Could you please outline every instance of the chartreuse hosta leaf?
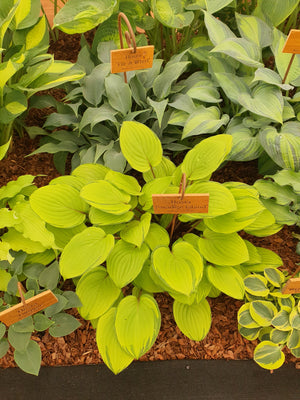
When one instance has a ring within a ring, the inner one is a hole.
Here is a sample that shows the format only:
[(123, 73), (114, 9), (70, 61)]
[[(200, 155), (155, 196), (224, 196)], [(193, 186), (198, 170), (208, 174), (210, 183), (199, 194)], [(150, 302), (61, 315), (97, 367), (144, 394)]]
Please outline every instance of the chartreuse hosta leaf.
[(236, 268), (229, 266), (217, 266), (207, 265), (207, 275), (210, 282), (218, 289), (229, 296), (238, 299), (244, 299), (244, 284), (243, 279), (241, 275)]
[(139, 248), (130, 243), (128, 243), (121, 239), (117, 243), (111, 252), (107, 259), (107, 270), (109, 275), (116, 285), (121, 288), (125, 286), (134, 280), (138, 275), (141, 271), (145, 262), (149, 256), (149, 248), (144, 244)]
[(245, 290), (249, 293), (255, 296), (261, 296), (266, 297), (269, 293), (268, 283), (267, 279), (260, 275), (256, 274), (254, 274), (247, 276), (244, 280)]
[(156, 293), (163, 292), (164, 288), (154, 281), (151, 276), (151, 261), (149, 258), (144, 264), (141, 271), (135, 279), (134, 281), (134, 285), (138, 288), (139, 288), (149, 293)]
[(217, 135), (206, 139), (202, 141), (198, 144), (191, 150), (187, 154), (184, 159), (182, 165), (182, 172), (186, 174), (186, 175), (189, 180), (195, 180), (207, 177), (210, 174), (215, 171), (224, 160), (225, 160), (231, 149), (232, 141), (232, 137), (229, 135), (223, 134), (221, 135)]
[(75, 235), (81, 232), (86, 229), (86, 225), (84, 224), (79, 225), (73, 228), (57, 228), (47, 224), (47, 229), (54, 235), (54, 239), (55, 243), (52, 248), (60, 249), (62, 250)]
[(83, 306), (78, 309), (83, 318), (90, 320), (95, 319), (107, 312), (113, 305), (119, 297), (121, 293), (121, 289), (117, 287), (109, 276), (105, 268), (103, 267), (95, 267), (84, 274), (80, 279), (77, 285), (76, 292)]
[(191, 11), (185, 11), (184, 3), (180, 0), (171, 1), (169, 0), (151, 0), (151, 7), (155, 18), (165, 26), (172, 28), (180, 29), (186, 26), (189, 26), (192, 22), (195, 14)]
[(109, 169), (103, 165), (99, 164), (81, 164), (76, 168), (72, 171), (71, 175), (77, 177), (82, 178), (86, 181), (87, 185), (89, 183), (95, 182), (95, 181), (104, 179), (106, 175), (109, 171)]
[[(175, 164), (167, 158), (163, 156), (160, 164), (159, 164), (155, 167), (153, 167), (153, 171), (156, 178), (158, 178), (172, 175), (176, 168)], [(143, 173), (143, 177), (146, 182), (152, 181), (154, 178), (153, 174), (150, 169), (149, 171)]]
[(300, 2), (297, 0), (287, 0), (283, 2), (280, 0), (258, 0), (257, 4), (257, 8), (255, 10), (255, 14), (263, 18), (267, 17), (271, 21), (273, 25), (277, 26), (287, 18), (293, 11), (297, 6)]
[(151, 219), (151, 215), (150, 213), (146, 213), (141, 216), (140, 221), (135, 220), (128, 223), (125, 228), (124, 227), (120, 233), (120, 235), (121, 239), (138, 247), (141, 247), (148, 233), (150, 226)]
[(138, 183), (138, 182), (134, 177), (123, 174), (115, 171), (109, 170), (110, 171), (106, 174), (104, 179), (108, 181), (119, 189), (133, 196), (137, 196), (141, 194), (141, 187)]
[(274, 317), (278, 312), (278, 311), (276, 307), (272, 302), (263, 300), (255, 300), (250, 303), (249, 311), (251, 316), (258, 325), (265, 327), (269, 326), (272, 324), (272, 320)]
[(254, 329), (261, 328), (261, 327), (252, 317), (250, 313), (250, 303), (246, 303), (242, 305), (238, 312), (238, 323), (243, 327), (250, 329)]
[(278, 231), (282, 229), (282, 225), (276, 223), (275, 219), (272, 213), (267, 209), (265, 209), (260, 213), (252, 223), (248, 225), (244, 228), (245, 232), (246, 232), (255, 236), (262, 237), (271, 235), (278, 232)]
[(40, 216), (46, 222), (56, 227), (67, 228), (71, 228), (81, 224), (85, 221), (88, 208), (87, 204), (80, 198), (79, 193), (76, 189), (68, 185), (62, 184), (58, 184), (56, 185), (51, 185), (42, 187), (36, 190), (30, 197), (30, 204), (34, 212)]
[(145, 172), (161, 163), (162, 157), (162, 147), (159, 139), (148, 127), (140, 123), (131, 121), (124, 121), (120, 131), (120, 144), (122, 152), (124, 156), (132, 167), (133, 168), (141, 172)]
[(123, 214), (119, 215), (104, 212), (94, 207), (90, 207), (89, 218), (91, 222), (91, 223), (95, 225), (106, 226), (125, 223), (131, 221), (134, 215), (133, 211), (129, 211)]
[(210, 329), (211, 323), (211, 310), (209, 304), (205, 298), (199, 303), (190, 305), (181, 303), (175, 299), (173, 306), (173, 312), (175, 321), (179, 328), (186, 336), (192, 340), (198, 341), (203, 340), (208, 333)]
[(172, 251), (167, 247), (157, 247), (152, 254), (152, 266), (155, 273), (164, 284), (172, 290), (186, 295), (190, 295), (194, 291), (201, 279), (203, 274), (203, 261), (199, 253), (195, 250), (193, 246), (186, 242), (177, 242), (172, 246)]
[(209, 13), (208, 12), (204, 12), (205, 16), (205, 24), (208, 31), (208, 34), (210, 39), (212, 43), (216, 46), (221, 43), (225, 40), (229, 38), (236, 38), (235, 34), (229, 29), (229, 27), (218, 19), (214, 17)]
[[(11, 279), (11, 274), (8, 272), (4, 270), (0, 270), (0, 291), (6, 292), (7, 290), (7, 285), (8, 283)], [(0, 242), (0, 260), (2, 260), (5, 258), (1, 257), (1, 248), (2, 242)]]
[(153, 252), (157, 247), (164, 246), (169, 246), (170, 241), (170, 237), (166, 229), (165, 229), (160, 225), (155, 223), (151, 223), (150, 226), (148, 233), (145, 239), (145, 242), (150, 248)]
[(108, 256), (114, 245), (114, 237), (111, 235), (106, 235), (104, 231), (100, 228), (94, 227), (88, 227), (83, 231), (74, 236), (66, 246), (63, 251), (60, 260), (60, 270), (62, 275), (65, 279), (79, 276), (87, 270), (103, 263)]
[(85, 186), (88, 182), (83, 178), (78, 177), (70, 175), (65, 175), (67, 176), (60, 176), (51, 180), (49, 184), (51, 185), (60, 184), (65, 184), (69, 185), (73, 187), (79, 191), (81, 190), (83, 186)]
[(273, 37), (272, 28), (265, 22), (263, 20), (252, 15), (244, 15), (236, 13), (235, 15), (239, 31), (242, 37), (248, 40), (254, 42), (258, 47), (263, 48), (272, 45)]
[[(149, 210), (153, 207), (152, 194), (160, 194), (168, 192), (172, 178), (171, 176), (165, 176), (167, 177), (158, 178), (145, 184), (142, 190), (142, 194), (139, 198), (139, 202), (142, 206), (144, 210)], [(178, 193), (178, 189), (176, 187), (177, 191)]]
[(278, 345), (270, 341), (263, 341), (255, 348), (254, 355), (254, 361), (263, 368), (271, 370), (278, 368), (284, 363), (285, 359), (284, 353), (283, 353)]
[(117, 308), (113, 307), (99, 318), (96, 331), (96, 339), (98, 348), (101, 356), (104, 362), (107, 366), (114, 374), (118, 374), (128, 366), (134, 359), (134, 357), (128, 354), (121, 346), (118, 340), (116, 332), (115, 325), (116, 314)]
[(198, 245), (200, 252), (206, 260), (217, 265), (227, 265), (229, 266), (238, 265), (248, 260), (249, 259), (249, 255), (246, 244), (240, 236), (236, 233), (227, 234), (217, 233), (212, 231), (206, 228), (203, 233), (203, 237), (199, 239)]
[[(17, 231), (13, 228), (9, 228), (7, 232), (1, 237), (2, 241), (5, 242), (9, 243), (10, 249), (14, 250), (15, 251), (19, 251), (21, 250), (29, 254), (40, 253), (44, 252), (46, 249), (40, 242), (34, 241), (28, 238), (25, 238), (23, 234)], [(9, 261), (9, 257), (8, 255), (8, 259)]]
[(161, 319), (159, 308), (154, 298), (148, 294), (143, 294), (138, 297), (131, 295), (122, 299), (117, 308), (115, 326), (118, 340), (122, 348), (130, 355), (137, 359), (138, 359), (151, 348), (156, 339), (160, 329)]

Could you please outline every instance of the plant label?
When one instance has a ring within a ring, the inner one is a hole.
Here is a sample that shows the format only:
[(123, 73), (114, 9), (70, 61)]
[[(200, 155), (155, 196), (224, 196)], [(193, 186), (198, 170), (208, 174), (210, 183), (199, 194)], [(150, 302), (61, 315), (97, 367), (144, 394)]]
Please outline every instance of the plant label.
[(133, 52), (132, 48), (113, 50), (111, 52), (111, 73), (116, 73), (151, 68), (153, 63), (154, 48), (153, 44), (148, 46), (136, 47), (136, 52)]
[(282, 50), (283, 53), (287, 53), (300, 54), (300, 30), (293, 29), (290, 31), (284, 46)]
[(285, 294), (293, 294), (300, 293), (300, 278), (292, 278), (290, 279), (289, 279), (284, 287), (283, 286), (282, 293)]
[(209, 198), (209, 194), (200, 194), (194, 193), (188, 194), (184, 194), (184, 198), (181, 193), (177, 194), (153, 194), (152, 197), (153, 203), (154, 213), (159, 214), (168, 214), (201, 213), (208, 213)]
[(41, 293), (25, 301), (25, 303), (22, 302), (0, 313), (0, 321), (3, 322), (7, 327), (46, 308), (51, 305), (56, 303), (58, 301), (56, 297), (50, 289), (46, 291)]

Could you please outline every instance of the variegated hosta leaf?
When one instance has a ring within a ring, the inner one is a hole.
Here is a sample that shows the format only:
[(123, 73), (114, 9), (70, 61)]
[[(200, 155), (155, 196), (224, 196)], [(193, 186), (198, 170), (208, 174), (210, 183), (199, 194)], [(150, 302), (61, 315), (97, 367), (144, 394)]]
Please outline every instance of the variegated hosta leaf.
[(271, 370), (279, 368), (283, 364), (285, 360), (285, 356), (278, 345), (270, 341), (263, 341), (255, 348), (254, 355), (254, 361), (263, 368)]
[(287, 0), (283, 1), (279, 0), (258, 0), (256, 9), (255, 10), (255, 14), (263, 18), (267, 17), (266, 18), (273, 23), (273, 25), (277, 26), (283, 22), (293, 11), (297, 6), (300, 2), (297, 0)]
[(40, 216), (46, 222), (56, 227), (67, 228), (71, 228), (81, 224), (85, 221), (88, 207), (84, 200), (80, 198), (79, 193), (76, 189), (68, 185), (62, 184), (55, 185), (50, 185), (39, 188), (30, 196), (30, 204), (34, 212)]
[(294, 307), (296, 302), (295, 303), (295, 298), (291, 295), (287, 298), (278, 298), (278, 302), (281, 309), (282, 310), (286, 311), (289, 313), (291, 312)]
[(122, 152), (129, 163), (133, 168), (141, 172), (145, 172), (161, 163), (162, 157), (162, 147), (159, 139), (148, 127), (140, 123), (131, 121), (125, 121), (122, 125), (120, 133), (120, 144)]
[(119, 297), (121, 293), (121, 289), (118, 288), (111, 279), (104, 267), (95, 267), (82, 276), (79, 281), (76, 288), (76, 292), (83, 306), (78, 309), (82, 317), (89, 320), (95, 319), (107, 312), (113, 305)]
[(238, 329), (240, 334), (248, 340), (254, 340), (258, 338), (261, 329), (260, 327), (256, 328), (247, 328), (243, 326), (239, 325), (238, 324)]
[(233, 161), (250, 161), (256, 159), (260, 156), (263, 151), (257, 136), (256, 135), (257, 132), (246, 127), (242, 123), (233, 127), (229, 127), (226, 131), (226, 134), (232, 135), (233, 141), (232, 145), (232, 149), (230, 153), (228, 158)]
[(0, 70), (0, 88), (3, 89), (6, 83), (23, 65), (22, 63), (17, 63), (13, 62), (10, 60), (1, 63)]
[(151, 219), (151, 215), (150, 213), (146, 213), (141, 216), (140, 221), (136, 220), (130, 222), (121, 230), (120, 235), (121, 239), (138, 247), (141, 247), (148, 233), (150, 226)]
[(244, 280), (245, 290), (249, 293), (255, 296), (260, 296), (267, 297), (269, 293), (268, 283), (267, 279), (260, 275), (256, 274), (254, 274), (247, 276)]
[(292, 329), (292, 331), (291, 331), (287, 341), (287, 346), (289, 349), (293, 349), (300, 348), (300, 330), (296, 329)]
[(272, 302), (268, 301), (261, 300), (257, 300), (252, 302), (251, 301), (249, 309), (251, 317), (255, 320), (255, 322), (261, 326), (262, 326), (266, 327), (271, 325), (273, 317), (278, 313), (278, 311), (276, 307)]
[(96, 339), (98, 348), (101, 356), (104, 362), (109, 369), (115, 374), (117, 374), (124, 370), (134, 359), (134, 357), (130, 355), (123, 349), (118, 341), (116, 333), (115, 325), (116, 313), (117, 309), (113, 307), (106, 313), (99, 318), (96, 331)]
[(192, 136), (208, 133), (213, 133), (217, 131), (220, 127), (227, 124), (229, 120), (229, 116), (225, 113), (220, 119), (220, 110), (216, 107), (212, 107), (206, 108), (201, 106), (195, 110), (187, 119), (183, 130), (182, 139)]
[(203, 274), (203, 262), (201, 256), (193, 246), (186, 242), (178, 242), (173, 245), (172, 251), (167, 247), (159, 247), (154, 250), (152, 257), (152, 266), (155, 273), (163, 283), (167, 287), (174, 291), (187, 295), (189, 295), (194, 291), (201, 279)]
[(211, 323), (211, 310), (209, 304), (205, 298), (200, 303), (196, 303), (191, 305), (181, 303), (175, 299), (173, 306), (173, 312), (175, 321), (179, 328), (189, 339), (199, 341), (203, 340), (208, 333), (210, 329)]
[(227, 6), (231, 3), (232, 3), (232, 0), (205, 0), (206, 8), (208, 12), (212, 14), (226, 7)]
[(239, 31), (242, 37), (246, 39), (255, 43), (259, 48), (263, 48), (271, 45), (273, 39), (273, 35), (271, 27), (266, 24), (263, 20), (252, 15), (245, 15), (236, 13), (235, 15)]
[[(288, 185), (292, 186), (294, 192), (298, 195), (300, 195), (300, 171), (296, 172), (291, 170), (284, 169), (279, 171), (274, 175), (270, 176), (277, 184), (283, 186)], [(0, 192), (1, 194), (1, 190), (0, 188)]]
[(244, 299), (244, 284), (242, 276), (236, 268), (229, 266), (215, 266), (207, 265), (207, 275), (210, 282), (218, 289), (222, 292), (233, 298), (238, 299)]
[(227, 234), (217, 233), (212, 231), (206, 228), (203, 233), (203, 237), (199, 239), (198, 244), (200, 252), (206, 260), (212, 263), (220, 266), (225, 265), (232, 266), (241, 264), (249, 259), (249, 255), (246, 244), (243, 240), (237, 233)]
[(60, 263), (60, 270), (62, 275), (65, 279), (79, 276), (89, 269), (102, 264), (106, 259), (114, 246), (114, 237), (111, 235), (106, 235), (104, 231), (100, 228), (94, 227), (88, 227), (83, 231), (74, 236), (66, 246), (61, 254)]
[(267, 280), (274, 286), (277, 287), (281, 287), (281, 286), (285, 281), (285, 277), (283, 273), (279, 270), (272, 268), (266, 268), (264, 271), (264, 275)]
[(208, 12), (204, 12), (205, 16), (205, 24), (208, 31), (208, 34), (210, 39), (212, 43), (216, 46), (221, 43), (225, 40), (229, 38), (236, 38), (235, 34), (229, 29), (227, 25), (222, 22), (218, 19), (214, 17), (209, 13)]
[(186, 26), (189, 26), (192, 22), (195, 14), (191, 11), (185, 11), (184, 4), (181, 0), (177, 0), (173, 1), (169, 0), (151, 0), (151, 6), (152, 10), (156, 19), (165, 26), (172, 28), (180, 29)]
[(285, 310), (281, 310), (276, 314), (272, 320), (272, 324), (275, 328), (280, 330), (283, 331), (289, 331), (292, 329), (289, 319), (290, 313)]
[(292, 328), (295, 329), (300, 329), (300, 315), (298, 309), (295, 307), (291, 312), (289, 318), (290, 323)]
[(238, 312), (238, 323), (243, 327), (249, 329), (260, 329), (261, 327), (260, 325), (255, 322), (250, 313), (250, 303), (246, 303), (242, 305)]
[[(217, 103), (222, 101), (220, 98), (220, 94), (215, 84), (207, 73), (203, 71), (200, 71), (193, 74), (184, 82), (186, 87), (184, 88), (182, 92), (187, 94), (188, 98), (199, 100), (206, 103)], [(182, 108), (182, 110), (187, 112), (190, 114), (194, 107), (194, 103), (192, 109), (189, 105), (189, 108)], [(194, 83), (194, 77), (198, 79)], [(187, 99), (185, 102), (187, 106)]]
[(277, 329), (273, 329), (270, 334), (270, 338), (272, 342), (277, 344), (281, 344), (285, 343), (289, 335), (289, 333), (288, 331), (284, 331)]
[(290, 90), (294, 87), (288, 84), (283, 84), (280, 75), (274, 71), (268, 68), (258, 68), (255, 72), (255, 76), (252, 82), (260, 81), (280, 87), (283, 90)]
[(231, 149), (232, 141), (232, 136), (223, 134), (221, 135), (216, 135), (212, 137), (205, 139), (198, 144), (191, 150), (187, 154), (184, 159), (182, 165), (182, 172), (186, 174), (186, 177), (190, 180), (195, 180), (200, 179), (206, 177), (217, 169), (219, 166), (226, 158)]
[(300, 171), (300, 137), (299, 133), (300, 129), (300, 122), (288, 122), (284, 124), (279, 132), (272, 126), (267, 127), (260, 131), (259, 136), (260, 142), (264, 149), (276, 164), (277, 164), (283, 168), (287, 168), (296, 171)]
[(142, 270), (143, 266), (149, 255), (149, 251), (148, 247), (144, 244), (139, 248), (133, 245), (122, 240), (119, 240), (115, 246), (108, 257), (107, 262), (107, 270), (111, 278), (117, 286), (121, 288), (125, 286), (134, 280)]
[(130, 355), (136, 359), (138, 359), (151, 348), (156, 339), (160, 329), (161, 319), (159, 308), (154, 298), (148, 294), (142, 294), (140, 297), (128, 296), (121, 300), (117, 308), (115, 326), (118, 340), (124, 350)]

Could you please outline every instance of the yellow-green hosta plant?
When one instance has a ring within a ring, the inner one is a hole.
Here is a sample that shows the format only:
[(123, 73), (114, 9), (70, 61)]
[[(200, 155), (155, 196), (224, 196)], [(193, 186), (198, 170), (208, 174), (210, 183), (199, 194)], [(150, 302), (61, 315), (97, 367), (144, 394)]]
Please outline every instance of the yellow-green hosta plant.
[(300, 294), (283, 294), (282, 289), (289, 277), (287, 275), (275, 268), (267, 268), (259, 273), (251, 274), (244, 278), (246, 302), (240, 309), (238, 313), (239, 333), (249, 340), (259, 339), (261, 341), (256, 347), (254, 354), (254, 360), (263, 368), (272, 370), (280, 367), (285, 362), (285, 356), (282, 349), (288, 348), (295, 357), (300, 357)]
[(9, 147), (12, 135), (15, 130), (22, 134), (23, 124), (21, 118), (27, 110), (30, 97), (39, 91), (55, 87), (65, 82), (76, 80), (84, 77), (84, 72), (80, 67), (65, 61), (55, 61), (53, 55), (47, 54), (47, 50), (49, 46), (49, 37), (45, 17), (39, 17), (40, 9), (40, 0), (1, 0), (0, 7), (0, 160), (4, 157)]
[[(203, 140), (187, 153), (181, 165), (177, 166), (162, 155), (162, 147), (159, 139), (149, 128), (139, 122), (123, 122), (120, 134), (120, 147), (126, 159), (133, 169), (142, 173), (145, 183), (142, 187), (135, 177), (116, 172), (100, 164), (82, 164), (75, 169), (70, 176), (62, 176), (51, 181), (49, 185), (38, 189), (30, 196), (31, 209), (46, 223), (46, 228), (54, 235), (55, 249), (61, 252), (59, 264), (60, 272), (65, 279), (72, 278), (76, 285), (76, 292), (83, 305), (78, 309), (83, 318), (91, 320), (97, 331), (97, 343), (103, 360), (114, 373), (118, 373), (149, 350), (155, 341), (160, 329), (160, 312), (154, 293), (166, 292), (174, 299), (173, 312), (176, 323), (183, 333), (193, 340), (202, 340), (209, 331), (211, 323), (211, 311), (206, 296), (216, 297), (222, 292), (236, 299), (244, 298), (243, 276), (268, 264), (280, 263), (280, 259), (270, 251), (255, 247), (248, 241), (241, 238), (237, 232), (244, 229), (256, 234), (262, 231), (275, 232), (281, 228), (259, 199), (258, 192), (251, 186), (237, 182), (219, 183), (209, 180), (211, 175), (226, 158), (231, 149), (232, 137), (225, 134), (217, 135)], [(152, 194), (178, 193), (183, 173), (186, 177), (185, 193), (209, 193), (209, 213), (185, 214), (176, 216), (155, 214), (153, 209)]]

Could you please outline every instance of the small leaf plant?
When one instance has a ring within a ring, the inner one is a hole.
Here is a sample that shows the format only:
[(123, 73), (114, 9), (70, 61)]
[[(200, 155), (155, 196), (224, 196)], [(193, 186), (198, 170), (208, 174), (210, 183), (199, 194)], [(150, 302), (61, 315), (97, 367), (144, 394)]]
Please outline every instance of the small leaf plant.
[[(98, 348), (105, 364), (116, 374), (147, 352), (155, 341), (160, 330), (161, 318), (155, 294), (165, 292), (173, 298), (173, 312), (176, 323), (183, 333), (191, 339), (200, 341), (208, 334), (211, 324), (211, 310), (206, 297), (216, 297), (222, 292), (236, 299), (244, 299), (244, 276), (261, 265), (280, 266), (282, 261), (275, 253), (255, 246), (240, 237), (237, 231), (244, 230), (253, 234), (277, 232), (281, 227), (260, 201), (257, 190), (251, 186), (236, 182), (218, 183), (209, 180), (211, 175), (226, 158), (231, 149), (232, 139), (230, 135), (223, 134), (205, 139), (187, 153), (181, 165), (177, 166), (163, 155), (161, 143), (155, 133), (141, 123), (129, 121), (123, 123), (120, 134), (120, 145), (124, 156), (133, 169), (142, 173), (145, 183), (142, 187), (135, 177), (117, 172), (99, 164), (81, 164), (68, 176), (62, 176), (51, 181), (49, 185), (35, 190), (30, 197), (31, 208), (45, 223), (47, 228), (54, 236), (55, 248), (61, 251), (59, 263), (60, 272), (65, 279), (72, 279), (76, 285), (76, 292), (82, 304), (79, 310), (82, 317), (91, 321), (96, 330)], [(186, 193), (209, 193), (209, 208), (208, 213), (174, 215), (154, 214), (152, 194), (178, 193), (182, 175), (186, 175)]]

